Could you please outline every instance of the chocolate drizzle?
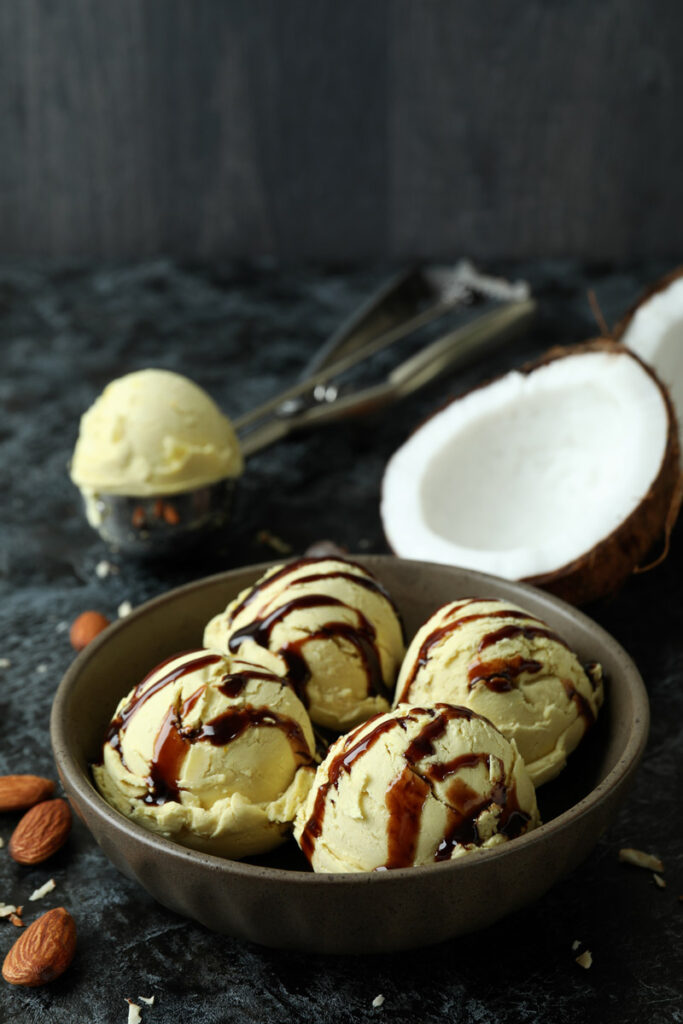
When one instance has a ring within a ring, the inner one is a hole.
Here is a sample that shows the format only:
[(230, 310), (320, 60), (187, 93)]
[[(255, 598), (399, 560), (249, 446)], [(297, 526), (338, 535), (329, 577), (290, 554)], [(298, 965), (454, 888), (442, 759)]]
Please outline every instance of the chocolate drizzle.
[[(489, 598), (483, 599), (476, 598), (464, 601), (453, 609), (454, 618), (432, 631), (422, 643), (410, 672), (404, 684), (397, 704), (408, 699), (410, 689), (419, 672), (430, 661), (432, 650), (446, 638), (468, 623), (484, 619), (499, 618), (521, 619), (539, 622), (535, 617), (521, 610), (505, 608), (494, 611), (479, 612), (466, 615), (457, 615), (467, 606), (484, 602), (488, 603), (498, 600)], [(507, 636), (519, 635), (526, 630), (524, 635), (528, 638), (542, 635), (550, 637), (564, 643), (559, 637), (542, 627), (530, 626), (521, 627), (513, 623), (485, 636), (479, 646), (479, 652), (495, 640), (489, 639), (495, 636), (499, 639), (503, 639)]]
[(268, 727), (280, 729), (289, 741), (297, 767), (304, 765), (312, 765), (313, 761), (302, 729), (294, 719), (276, 713), (269, 708), (248, 706), (231, 708), (205, 723), (192, 728), (183, 727), (182, 720), (198, 695), (194, 695), (184, 703), (180, 712), (170, 707), (155, 743), (154, 754), (147, 780), (148, 791), (143, 799), (145, 803), (158, 805), (171, 801), (180, 801), (181, 790), (178, 784), (178, 778), (183, 761), (194, 743), (207, 742), (214, 746), (225, 746), (238, 738), (248, 729), (254, 727)]
[(344, 578), (382, 596), (391, 606), (400, 622), (403, 632), (403, 624), (399, 611), (389, 593), (379, 581), (366, 570), (353, 561), (335, 556), (334, 558), (325, 557), (321, 558), (306, 557), (290, 562), (271, 574), (248, 590), (242, 600), (232, 609), (228, 625), (232, 624), (241, 612), (274, 583), (306, 566), (315, 566), (330, 561), (347, 565), (361, 570), (362, 575), (347, 571), (325, 572), (313, 573), (293, 581), (293, 585), (297, 585), (335, 578)]
[[(146, 784), (148, 788), (142, 802), (151, 805), (160, 805), (170, 801), (181, 801), (178, 779), (183, 761), (194, 743), (208, 742), (215, 746), (224, 746), (241, 736), (248, 728), (261, 726), (281, 729), (291, 746), (296, 765), (314, 764), (303, 730), (295, 720), (264, 707), (242, 706), (231, 708), (207, 722), (195, 727), (186, 727), (183, 722), (206, 690), (203, 684), (187, 698), (169, 707), (156, 736)], [(118, 754), (123, 765), (127, 768), (122, 750), (122, 736), (131, 719), (150, 698), (185, 675), (222, 660), (220, 655), (199, 650), (194, 657), (164, 675), (162, 669), (182, 656), (175, 655), (160, 664), (138, 684), (126, 705), (111, 722), (105, 740)], [(228, 698), (239, 697), (250, 680), (263, 680), (289, 686), (288, 681), (274, 674), (238, 661), (245, 666), (242, 670), (224, 675), (216, 688)], [(148, 686), (149, 681), (161, 671), (161, 675)]]
[(429, 782), (406, 765), (402, 772), (393, 782), (386, 795), (386, 803), (389, 813), (389, 820), (387, 828), (387, 860), (384, 868), (389, 869), (411, 866), (415, 860), (423, 806), (431, 791)]
[(465, 755), (465, 762), (458, 767), (476, 767), (470, 762), (472, 757), (478, 758), (480, 763), (484, 763), (492, 780), (491, 792), (483, 796), (459, 778), (454, 779), (447, 792), (450, 811), (450, 822), (435, 855), (435, 861), (449, 860), (457, 846), (482, 845), (477, 822), (482, 812), (493, 806), (499, 809), (496, 831), (511, 839), (519, 835), (525, 828), (530, 816), (520, 808), (515, 787), (506, 787), (504, 765), (501, 759), (491, 754)]
[[(277, 650), (287, 665), (289, 678), (302, 702), (307, 705), (306, 685), (312, 675), (304, 654), (305, 645), (313, 641), (342, 638), (353, 645), (357, 651), (366, 676), (368, 695), (379, 694), (390, 700), (390, 693), (384, 681), (375, 628), (359, 610), (352, 608), (339, 599), (329, 595), (312, 593), (301, 595), (278, 606), (271, 612), (236, 631), (229, 638), (229, 650), (235, 653), (244, 641), (250, 639), (266, 649), (270, 649), (270, 639), (274, 627), (292, 613), (299, 610), (325, 607), (350, 609), (357, 618), (357, 625), (332, 619), (313, 632), (304, 634), (300, 639), (287, 643)], [(346, 573), (320, 575), (320, 579), (335, 575), (349, 577)]]
[[(401, 719), (388, 717), (376, 725), (357, 742), (352, 741), (357, 730), (345, 739), (341, 749), (332, 759), (328, 765), (327, 780), (318, 787), (312, 813), (303, 829), (299, 842), (302, 850), (310, 862), (316, 841), (321, 835), (327, 797), (332, 788), (337, 788), (342, 772), (349, 773), (355, 761), (373, 747), (383, 734), (396, 727), (406, 728)], [(365, 729), (374, 720), (371, 719), (360, 728)]]
[(578, 691), (570, 680), (566, 679), (561, 679), (562, 684), (569, 700), (573, 702), (577, 708), (578, 714), (584, 721), (586, 730), (593, 726), (596, 720), (596, 716), (588, 700)]
[[(290, 686), (290, 680), (285, 677), (280, 677), (266, 670), (259, 670), (250, 666), (246, 668), (223, 676), (218, 688), (226, 697), (234, 699), (242, 693), (250, 680), (260, 680), (268, 682), (277, 682), (283, 685)], [(243, 662), (234, 662), (234, 664), (248, 664)]]
[(531, 659), (526, 659), (519, 655), (515, 655), (508, 658), (498, 658), (487, 661), (474, 661), (468, 667), (468, 688), (471, 692), (477, 684), (482, 684), (492, 691), (498, 693), (508, 692), (514, 689), (515, 680), (523, 673), (536, 673), (544, 667), (541, 662)]
[(388, 730), (399, 727), (405, 730), (409, 722), (419, 720), (418, 716), (428, 716), (428, 720), (403, 754), (405, 765), (389, 787), (385, 798), (389, 816), (387, 828), (387, 860), (380, 870), (411, 866), (415, 860), (424, 805), (435, 785), (460, 772), (484, 764), (493, 780), (492, 790), (483, 796), (459, 777), (453, 779), (446, 791), (448, 818), (447, 828), (434, 854), (434, 861), (450, 859), (456, 845), (479, 845), (481, 841), (477, 827), (477, 820), (482, 811), (494, 804), (498, 810), (498, 831), (512, 838), (523, 830), (530, 817), (519, 808), (515, 787), (506, 787), (503, 761), (491, 754), (474, 752), (461, 755), (447, 762), (419, 763), (436, 753), (434, 744), (446, 731), (449, 722), (457, 718), (469, 720), (480, 717), (469, 709), (445, 704), (438, 704), (430, 708), (412, 708), (400, 717), (385, 718), (358, 740), (342, 747), (329, 764), (327, 781), (318, 788), (311, 815), (305, 825), (299, 840), (304, 854), (311, 860), (317, 839), (321, 837), (329, 790), (337, 789), (342, 773), (349, 773), (354, 765)]
[(172, 706), (168, 709), (155, 740), (153, 753), (146, 782), (148, 789), (142, 801), (146, 804), (160, 805), (169, 801), (180, 801), (180, 793), (178, 782), (179, 769), (189, 749), (190, 745), (180, 726), (180, 722), (203, 693), (205, 688), (201, 687), (184, 702), (181, 709)]
[(480, 653), (488, 647), (503, 640), (521, 636), (528, 641), (538, 638), (544, 638), (549, 639), (568, 649), (566, 642), (554, 632), (547, 627), (543, 627), (509, 624), (487, 634), (480, 642), (478, 649)]
[[(121, 748), (121, 732), (126, 729), (131, 719), (148, 700), (164, 688), (189, 673), (197, 671), (206, 666), (221, 661), (221, 655), (199, 650), (195, 652), (185, 652), (171, 656), (159, 664), (135, 687), (131, 696), (124, 708), (114, 717), (107, 730), (105, 740), (120, 756), (123, 764), (125, 764)], [(169, 672), (162, 674), (148, 686), (146, 685), (167, 666), (179, 659), (184, 653), (197, 655)]]

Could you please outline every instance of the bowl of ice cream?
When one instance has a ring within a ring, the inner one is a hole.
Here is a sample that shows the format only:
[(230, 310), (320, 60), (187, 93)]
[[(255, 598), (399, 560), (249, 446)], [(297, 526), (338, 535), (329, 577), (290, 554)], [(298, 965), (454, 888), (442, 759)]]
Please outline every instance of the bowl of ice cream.
[[(493, 924), (499, 918), (539, 898), (560, 878), (582, 862), (603, 833), (627, 791), (645, 746), (649, 722), (647, 695), (634, 663), (612, 637), (575, 608), (523, 584), (512, 583), (471, 571), (384, 556), (357, 559), (389, 594), (405, 622), (406, 639), (409, 643), (439, 608), (466, 600), (498, 599), (527, 617), (495, 617), (503, 609), (485, 606), (493, 622), (511, 632), (516, 625), (528, 643), (542, 643), (524, 667), (532, 682), (541, 678), (548, 637), (537, 635), (543, 627), (586, 666), (600, 663), (604, 677), (604, 703), (592, 725), (576, 747), (574, 732), (591, 699), (568, 686), (554, 741), (567, 765), (537, 790), (539, 826), (526, 769), (519, 766), (508, 739), (487, 723), (481, 726), (479, 709), (454, 714), (438, 692), (431, 706), (421, 685), (417, 710), (412, 702), (391, 707), (390, 697), (370, 721), (343, 732), (316, 773), (317, 790), (298, 793), (299, 782), (311, 776), (304, 722), (299, 722), (294, 748), (290, 725), (299, 714), (297, 699), (307, 698), (270, 678), (283, 651), (266, 651), (266, 665), (260, 655), (254, 669), (250, 644), (266, 648), (276, 626), (298, 600), (298, 609), (306, 605), (305, 595), (285, 601), (270, 617), (263, 611), (247, 621), (243, 612), (259, 608), (257, 597), (244, 598), (267, 567), (254, 566), (206, 578), (157, 597), (103, 633), (76, 658), (57, 690), (50, 727), (55, 760), (68, 797), (104, 852), (126, 876), (137, 880), (161, 903), (206, 927), (277, 948), (331, 953), (383, 952), (430, 944)], [(231, 771), (216, 760), (220, 729), (247, 745), (248, 685), (239, 674), (268, 676), (258, 681), (286, 701), (261, 731), (284, 751), (296, 749), (289, 772), (268, 785), (257, 778), (254, 798), (272, 836), (284, 819), (319, 853), (335, 845), (342, 857), (315, 870), (291, 837), (279, 846), (231, 860), (242, 852), (228, 844), (229, 857), (142, 820), (155, 806), (168, 813), (168, 767), (182, 754), (197, 764), (200, 783), (183, 800), (199, 809), (185, 816), (178, 828), (191, 830), (214, 798), (212, 781)], [(150, 709), (171, 675), (175, 696), (157, 725), (150, 754), (155, 770), (137, 768), (133, 752), (125, 753), (140, 816), (130, 817), (98, 791), (93, 772), (103, 762), (103, 744), (107, 736), (115, 758), (129, 722), (142, 722), (139, 703)], [(344, 844), (357, 824), (355, 808), (365, 806), (369, 817), (401, 831), (393, 844), (400, 856), (359, 865), (344, 862)], [(450, 824), (448, 855), (405, 860), (405, 847), (423, 845), (423, 832), (409, 839), (416, 808)], [(212, 621), (225, 625), (226, 608), (235, 628), (227, 631), (225, 651), (210, 657), (239, 658), (252, 667), (229, 664), (214, 679), (186, 680), (193, 671), (218, 674), (217, 661), (197, 666), (205, 630)], [(471, 839), (471, 808), (481, 799), (480, 777), (490, 788), (494, 816), (485, 844)], [(402, 765), (429, 754), (429, 772), (404, 772), (399, 778), (378, 752), (389, 736)], [(496, 697), (512, 684), (498, 664), (481, 671), (476, 684)], [(371, 680), (379, 673), (379, 661), (367, 648), (367, 629), (350, 642)], [(452, 806), (445, 810), (439, 786), (458, 782), (462, 824), (454, 827)], [(289, 640), (285, 651), (328, 639), (324, 624)], [(374, 792), (363, 776), (376, 763), (388, 793)], [(295, 790), (308, 810), (282, 809)], [(472, 754), (472, 736), (486, 738), (487, 754)], [(148, 678), (152, 669), (169, 660), (171, 670)], [(372, 586), (354, 584), (365, 598), (375, 599)], [(332, 593), (316, 598), (337, 611)], [(504, 799), (516, 786), (518, 809)], [(230, 638), (239, 635), (240, 647), (230, 652)], [(178, 665), (178, 651), (193, 651)], [(448, 750), (437, 747), (452, 734)], [(406, 811), (396, 819), (393, 803)], [(208, 687), (212, 702), (202, 709)]]

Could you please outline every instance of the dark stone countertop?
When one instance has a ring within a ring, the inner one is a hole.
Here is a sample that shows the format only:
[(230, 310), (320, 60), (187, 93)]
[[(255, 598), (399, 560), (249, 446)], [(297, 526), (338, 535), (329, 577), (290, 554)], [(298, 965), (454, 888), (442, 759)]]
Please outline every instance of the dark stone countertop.
[[(1, 514), (0, 643), (0, 773), (29, 771), (55, 776), (47, 730), (52, 695), (72, 657), (67, 626), (84, 608), (99, 608), (113, 618), (122, 600), (136, 604), (179, 583), (240, 564), (278, 557), (258, 535), (265, 529), (288, 542), (296, 553), (320, 538), (332, 538), (353, 552), (385, 552), (377, 506), (383, 463), (411, 428), (446, 396), (550, 346), (596, 333), (585, 291), (593, 286), (609, 323), (615, 321), (644, 285), (667, 267), (583, 268), (561, 262), (498, 268), (531, 280), (542, 306), (534, 331), (485, 364), (452, 375), (372, 420), (351, 422), (280, 444), (250, 461), (230, 534), (208, 554), (186, 557), (175, 564), (141, 566), (110, 555), (84, 521), (66, 470), (81, 413), (111, 378), (148, 364), (172, 368), (197, 379), (231, 415), (237, 416), (292, 381), (321, 341), (383, 278), (387, 269), (281, 272), (271, 266), (181, 267), (161, 262), (117, 269), (51, 272), (25, 267), (0, 267)], [(185, 1020), (201, 1022), (274, 1021), (513, 1022), (635, 1021), (682, 1022), (683, 868), (681, 809), (683, 747), (682, 540), (679, 526), (667, 561), (654, 571), (633, 577), (619, 595), (587, 610), (628, 649), (642, 671), (651, 696), (653, 730), (636, 785), (614, 823), (586, 862), (540, 901), (484, 932), (420, 951), (369, 958), (325, 958), (265, 949), (216, 935), (167, 911), (114, 869), (78, 821), (67, 845), (53, 860), (35, 868), (19, 868), (6, 853), (15, 816), (0, 818), (0, 901), (24, 904), (28, 922), (50, 906), (65, 905), (78, 921), (79, 947), (74, 964), (61, 979), (39, 990), (0, 987), (1, 1021), (106, 1024), (127, 1020), (126, 997), (156, 996), (155, 1006), (143, 1009), (144, 1024)], [(657, 889), (650, 873), (619, 864), (617, 850), (626, 845), (656, 851), (665, 861), (667, 888)], [(575, 965), (572, 944), (577, 938), (593, 952), (594, 964), (588, 972)], [(33, 889), (52, 876), (58, 887), (39, 904), (26, 903)], [(12, 925), (0, 921), (0, 956), (18, 936)], [(117, 571), (101, 579), (94, 569), (105, 558)]]

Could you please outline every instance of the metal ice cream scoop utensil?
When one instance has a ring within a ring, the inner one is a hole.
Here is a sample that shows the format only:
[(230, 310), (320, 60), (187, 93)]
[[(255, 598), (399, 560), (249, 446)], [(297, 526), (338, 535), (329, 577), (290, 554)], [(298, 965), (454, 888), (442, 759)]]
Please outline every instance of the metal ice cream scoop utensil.
[[(405, 272), (392, 279), (347, 321), (319, 350), (300, 381), (233, 422), (246, 458), (292, 433), (356, 415), (372, 412), (408, 395), (436, 378), (440, 373), (479, 356), (520, 331), (534, 314), (535, 304), (524, 282), (513, 283), (479, 274), (468, 262), (462, 261), (453, 268), (429, 268)], [(102, 493), (86, 500), (87, 519), (111, 547), (128, 554), (164, 557), (200, 539), (206, 533), (227, 525), (236, 479), (224, 479), (194, 490), (170, 495), (136, 497)], [(461, 305), (468, 305), (483, 299), (503, 301), (501, 305), (437, 339), (398, 365), (379, 383), (346, 391), (335, 382), (353, 367)]]

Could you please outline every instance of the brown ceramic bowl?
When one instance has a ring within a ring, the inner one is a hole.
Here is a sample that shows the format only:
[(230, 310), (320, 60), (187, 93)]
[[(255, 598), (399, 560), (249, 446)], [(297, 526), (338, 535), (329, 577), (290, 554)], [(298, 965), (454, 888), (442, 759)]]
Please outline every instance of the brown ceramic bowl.
[(539, 804), (545, 825), (493, 850), (478, 851), (456, 861), (379, 873), (320, 875), (309, 872), (293, 841), (260, 861), (237, 862), (195, 852), (149, 832), (112, 809), (93, 787), (88, 765), (98, 757), (104, 733), (118, 700), (153, 666), (176, 651), (200, 645), (205, 622), (264, 572), (262, 565), (221, 574), (181, 587), (141, 606), (133, 614), (107, 629), (75, 660), (59, 686), (52, 709), (51, 736), (56, 763), (67, 795), (107, 856), (127, 876), (138, 880), (160, 903), (215, 930), (274, 947), (332, 953), (386, 952), (429, 944), (482, 928), (538, 898), (584, 859), (608, 825), (628, 788), (646, 743), (649, 719), (647, 695), (636, 667), (616, 641), (579, 611), (538, 590), (470, 571), (388, 557), (358, 558), (387, 586), (403, 614), (409, 638), (438, 606), (462, 596), (498, 596), (514, 601), (549, 622), (585, 660), (600, 660), (607, 676), (606, 702), (599, 720), (557, 781), (539, 789)]

